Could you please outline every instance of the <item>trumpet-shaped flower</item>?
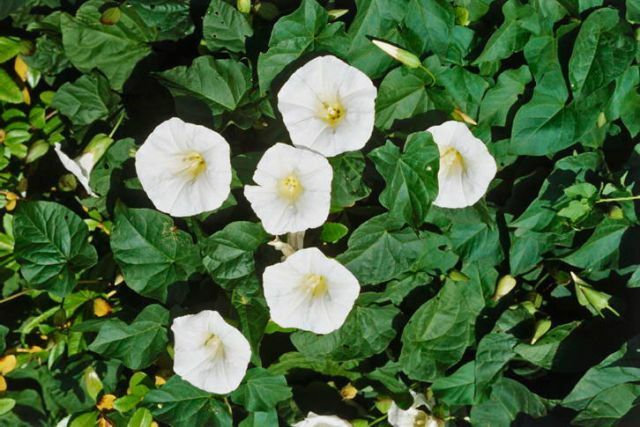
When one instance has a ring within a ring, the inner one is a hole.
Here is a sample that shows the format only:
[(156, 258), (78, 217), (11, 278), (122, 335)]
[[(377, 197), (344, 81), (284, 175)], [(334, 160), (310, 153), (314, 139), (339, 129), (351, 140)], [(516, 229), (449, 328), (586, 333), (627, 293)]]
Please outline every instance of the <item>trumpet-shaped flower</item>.
[(331, 195), (331, 184), (333, 172), (329, 162), (322, 156), (307, 150), (295, 148), (278, 142), (267, 150), (259, 162), (253, 177), (258, 186), (245, 186), (245, 195), (253, 209), (261, 220), (264, 228), (267, 232), (276, 235), (302, 231), (322, 225), (327, 218), (329, 212)]
[(283, 327), (291, 327), (309, 331), (319, 334), (327, 334), (341, 327), (350, 312), (359, 293), (360, 286), (355, 276), (336, 260), (325, 257), (318, 248), (307, 248), (295, 252), (284, 261), (266, 268), (263, 275), (264, 293), (273, 321)]
[(312, 60), (294, 72), (278, 93), (278, 106), (294, 145), (306, 147), (326, 156), (334, 156), (344, 152), (362, 149), (372, 134), (374, 122), (376, 89), (372, 82), (364, 73), (333, 56), (321, 56)]
[(135, 161), (136, 171), (143, 188), (154, 205), (159, 210), (177, 217), (189, 216), (216, 209), (222, 205), (229, 195), (232, 176), (230, 160), (230, 148), (227, 142), (220, 134), (203, 126), (187, 123), (177, 118), (172, 118), (157, 126), (137, 152)]
[(331, 415), (329, 416), (323, 415), (319, 415), (312, 412), (309, 412), (306, 418), (303, 420), (294, 424), (293, 427), (351, 427), (350, 423), (336, 416)]
[(438, 145), (440, 156), (440, 163), (438, 175), (439, 192), (434, 203), (437, 206), (445, 208), (461, 208), (473, 205), (485, 194), (491, 181), (495, 176), (497, 169), (496, 162), (482, 141), (474, 136), (465, 124), (455, 121), (449, 121), (440, 125), (431, 127), (427, 131), (431, 133), (434, 141)]
[(171, 327), (175, 340), (174, 371), (184, 379), (196, 387), (212, 393), (225, 394), (235, 390), (240, 384), (246, 372), (251, 355), (250, 344), (240, 331), (226, 323), (217, 311), (204, 310), (197, 314), (175, 318)]
[(87, 146), (79, 156), (73, 159), (68, 156), (62, 151), (60, 143), (54, 144), (54, 149), (64, 167), (77, 178), (77, 179), (90, 196), (96, 196), (89, 184), (91, 173), (94, 167), (112, 143), (113, 139), (106, 135), (102, 134), (95, 135)]

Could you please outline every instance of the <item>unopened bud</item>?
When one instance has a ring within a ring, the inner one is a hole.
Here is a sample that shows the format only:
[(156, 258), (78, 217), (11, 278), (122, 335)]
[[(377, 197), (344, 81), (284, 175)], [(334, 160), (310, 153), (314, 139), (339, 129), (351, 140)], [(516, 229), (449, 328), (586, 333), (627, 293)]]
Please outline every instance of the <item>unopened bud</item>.
[(77, 186), (77, 180), (74, 175), (70, 173), (66, 173), (61, 176), (58, 181), (58, 186), (61, 191), (67, 192), (74, 191)]
[(93, 302), (93, 310), (94, 314), (98, 317), (102, 317), (106, 316), (112, 312), (112, 308), (110, 304), (105, 300), (102, 298), (96, 298)]
[(42, 140), (38, 140), (30, 146), (26, 159), (26, 163), (31, 163), (33, 162), (47, 153), (50, 147), (50, 146), (46, 141)]
[(372, 40), (373, 45), (374, 44), (383, 51), (390, 56), (405, 65), (411, 68), (419, 68), (422, 64), (420, 60), (417, 56), (410, 52), (394, 45), (383, 41), (377, 40)]
[(343, 387), (340, 391), (341, 397), (345, 400), (351, 400), (355, 398), (357, 394), (358, 390), (350, 383), (349, 383)]
[(237, 0), (237, 9), (242, 13), (246, 14), (250, 13), (251, 9), (251, 0)]
[(477, 122), (457, 107), (456, 107), (451, 114), (452, 118), (453, 118), (458, 121), (461, 121), (468, 124), (473, 125), (477, 125)]
[(100, 18), (100, 22), (105, 25), (114, 25), (120, 20), (121, 16), (121, 10), (117, 7), (110, 7), (105, 9)]
[(506, 275), (501, 277), (498, 283), (494, 294), (492, 298), (493, 301), (497, 301), (508, 294), (513, 290), (517, 283), (516, 279), (510, 275)]
[(452, 270), (448, 275), (449, 279), (450, 279), (457, 282), (462, 281), (468, 281), (469, 277), (463, 273), (457, 270)]
[(93, 165), (97, 164), (97, 163), (114, 141), (112, 138), (105, 134), (101, 133), (95, 135), (88, 144), (83, 151), (83, 154), (91, 153)]
[(580, 305), (587, 307), (590, 311), (595, 312), (602, 317), (605, 316), (601, 313), (606, 308), (617, 316), (621, 315), (608, 303), (611, 298), (611, 295), (596, 290), (574, 273), (571, 271), (571, 276), (574, 281), (577, 298)]
[(336, 20), (345, 15), (349, 12), (349, 9), (332, 9), (328, 11), (329, 19), (332, 20)]
[(533, 345), (551, 328), (552, 322), (548, 319), (542, 319), (537, 321), (535, 325), (534, 334), (530, 342), (531, 345)]

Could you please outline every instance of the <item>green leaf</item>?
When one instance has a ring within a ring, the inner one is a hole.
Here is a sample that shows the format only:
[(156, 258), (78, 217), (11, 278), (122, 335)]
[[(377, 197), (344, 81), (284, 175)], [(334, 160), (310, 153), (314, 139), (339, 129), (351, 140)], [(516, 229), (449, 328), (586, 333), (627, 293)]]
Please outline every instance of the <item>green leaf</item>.
[(391, 2), (383, 0), (356, 0), (356, 15), (348, 30), (348, 34), (351, 40), (348, 52), (345, 56), (353, 66), (358, 68), (373, 78), (380, 77), (385, 72), (395, 61), (370, 42), (369, 37), (374, 37), (393, 42), (400, 41), (398, 28), (406, 13), (407, 8), (399, 2)]
[(572, 111), (564, 106), (568, 98), (568, 93), (562, 73), (558, 72), (549, 72), (537, 83), (531, 100), (518, 110), (514, 119), (511, 137), (511, 149), (515, 154), (536, 155), (544, 155), (554, 153), (572, 145), (575, 141), (575, 135), (576, 119)]
[(494, 425), (505, 426), (512, 425), (520, 413), (528, 414), (534, 418), (540, 417), (546, 415), (548, 409), (551, 405), (544, 399), (528, 390), (525, 386), (514, 380), (502, 378), (492, 387), (490, 399), (479, 405), (476, 405), (472, 408), (470, 417), (472, 425)]
[(20, 39), (15, 37), (0, 37), (0, 63), (3, 63), (11, 59), (12, 59), (20, 53), (22, 49)]
[(394, 318), (399, 314), (399, 310), (392, 306), (363, 306), (355, 305), (342, 327), (328, 335), (317, 335), (309, 332), (299, 331), (291, 335), (291, 341), (300, 352), (311, 359), (319, 359), (326, 358), (330, 360), (339, 361), (357, 360), (366, 358), (382, 352), (396, 335), (396, 331), (393, 325)]
[(457, 405), (470, 405), (474, 403), (475, 385), (475, 365), (473, 361), (464, 365), (450, 375), (445, 377), (441, 377), (435, 380), (431, 387), (438, 400), (450, 406)]
[(591, 13), (583, 23), (575, 43), (569, 64), (569, 78), (573, 92), (574, 98), (584, 97), (605, 86), (621, 75), (628, 67), (633, 59), (636, 47), (632, 38), (627, 35), (625, 27), (619, 23), (618, 11), (610, 8), (604, 8)]
[(586, 408), (591, 400), (605, 390), (618, 385), (631, 382), (636, 382), (640, 380), (640, 337), (636, 336), (623, 345), (619, 350), (610, 355), (597, 365), (588, 370), (562, 402), (562, 406), (576, 410), (582, 410)]
[(4, 353), (4, 352), (6, 348), (6, 343), (5, 341), (6, 337), (10, 330), (5, 326), (0, 324), (0, 354)]
[(320, 237), (323, 242), (328, 243), (335, 243), (344, 237), (348, 233), (349, 229), (344, 225), (340, 223), (326, 222), (322, 227), (322, 229)]
[(231, 399), (234, 403), (242, 405), (248, 412), (268, 411), (276, 406), (276, 404), (292, 397), (292, 392), (284, 376), (280, 375), (275, 375), (264, 369), (260, 368), (253, 368), (248, 371), (241, 386), (231, 394)]
[(15, 407), (16, 403), (17, 402), (13, 399), (9, 398), (0, 398), (0, 416), (1, 416), (9, 412)]
[(429, 209), (438, 192), (437, 174), (439, 167), (440, 156), (438, 148), (433, 141), (430, 132), (421, 132), (409, 135), (402, 153), (398, 147), (389, 140), (384, 146), (371, 152), (370, 156), (379, 172), (386, 182), (386, 187), (380, 195), (380, 203), (387, 208), (391, 217), (398, 218), (411, 225), (417, 227), (424, 223)]
[(96, 68), (106, 75), (113, 90), (121, 90), (137, 63), (152, 51), (148, 43), (155, 40), (155, 32), (146, 25), (133, 8), (121, 8), (121, 16), (117, 23), (110, 25), (105, 25), (100, 22), (101, 9), (104, 4), (103, 0), (88, 0), (78, 9), (74, 18), (66, 14), (61, 14), (60, 21), (64, 50), (66, 55), (75, 67), (86, 74)]
[(116, 207), (116, 214), (110, 242), (114, 257), (122, 270), (127, 286), (142, 295), (162, 301), (166, 300), (169, 286), (177, 282), (186, 280), (202, 265), (198, 249), (188, 234), (176, 228), (173, 223), (172, 219), (168, 216), (149, 209), (130, 209), (120, 205)]
[(475, 319), (484, 305), (481, 283), (474, 279), (468, 281), (456, 282), (449, 279), (436, 296), (421, 306), (413, 315), (404, 329), (402, 337), (402, 349), (400, 360), (403, 370), (410, 378), (422, 381), (432, 381), (442, 376), (446, 370), (461, 359), (468, 345), (472, 342)]
[(325, 9), (314, 0), (303, 0), (299, 8), (289, 15), (282, 18), (274, 25), (269, 42), (269, 51), (260, 54), (258, 61), (258, 68), (259, 84), (261, 93), (266, 93), (270, 88), (272, 80), (290, 64), (306, 53), (325, 50), (335, 54), (340, 54), (348, 45), (348, 40), (344, 31), (344, 25), (340, 23), (328, 24), (329, 17)]
[(249, 416), (240, 422), (239, 427), (251, 427), (274, 426), (278, 425), (278, 414), (275, 410), (271, 410), (267, 412), (256, 412), (249, 414)]
[(521, 21), (535, 13), (530, 5), (522, 5), (516, 0), (510, 0), (503, 5), (502, 10), (504, 16), (504, 20), (501, 26), (494, 32), (486, 43), (482, 52), (474, 62), (475, 65), (487, 62), (499, 61), (508, 58), (515, 53), (520, 51), (529, 39), (530, 33), (525, 24)]
[(226, 289), (231, 289), (239, 283), (255, 275), (254, 252), (269, 240), (269, 236), (259, 224), (243, 221), (229, 223), (224, 229), (213, 234), (202, 243), (202, 261), (204, 266), (215, 281)]
[(223, 402), (210, 393), (199, 389), (191, 385), (176, 375), (170, 378), (161, 388), (151, 391), (145, 396), (144, 403), (151, 411), (155, 419), (175, 427), (211, 426), (218, 427), (232, 427), (232, 418), (228, 408)]
[(95, 249), (88, 241), (89, 234), (88, 229), (80, 217), (65, 207), (53, 202), (37, 201), (39, 202), (24, 202), (20, 204), (15, 216), (14, 225), (15, 242), (14, 253), (21, 266), (21, 271), (27, 282), (38, 288), (46, 290), (60, 296), (68, 295), (77, 283), (76, 275), (95, 264), (97, 260), (97, 254)]
[(134, 413), (131, 418), (128, 422), (126, 427), (151, 427), (153, 420), (153, 415), (148, 409), (144, 408), (138, 408)]
[(193, 33), (194, 29), (194, 25), (190, 16), (190, 0), (129, 0), (128, 4), (133, 8), (149, 28), (154, 28), (157, 32), (157, 40), (178, 40)]
[(192, 97), (205, 103), (215, 116), (226, 111), (233, 111), (245, 102), (252, 85), (251, 73), (248, 67), (240, 62), (228, 59), (214, 59), (208, 56), (202, 56), (195, 59), (190, 66), (179, 66), (156, 74), (162, 84), (168, 88), (174, 97)]
[(581, 426), (608, 426), (623, 425), (620, 421), (632, 408), (637, 407), (638, 398), (640, 398), (640, 385), (626, 383), (617, 385), (601, 392), (589, 402), (587, 407), (576, 416), (572, 421), (572, 425)]
[(455, 13), (454, 9), (448, 2), (441, 0), (411, 0), (405, 10), (406, 15), (404, 21), (407, 28), (408, 37), (418, 40), (419, 44), (415, 47), (420, 52), (428, 50), (443, 58), (447, 58), (450, 46), (455, 40), (454, 34), (455, 28)]
[(73, 124), (79, 126), (92, 125), (95, 121), (107, 119), (115, 113), (120, 101), (120, 97), (110, 89), (109, 83), (105, 78), (98, 74), (84, 75), (79, 78), (73, 83), (66, 83), (58, 89), (53, 99), (51, 106), (70, 119)]
[(210, 50), (215, 51), (225, 49), (234, 52), (245, 52), (245, 39), (253, 35), (253, 30), (246, 16), (228, 3), (222, 0), (212, 0), (206, 13), (203, 22), (203, 34), (206, 45)]
[(531, 80), (531, 75), (527, 66), (524, 65), (519, 68), (502, 72), (498, 77), (496, 85), (486, 92), (480, 107), (479, 118), (480, 125), (505, 126), (508, 114), (512, 106), (517, 100), (519, 96), (523, 94), (526, 86)]
[(329, 159), (331, 165), (333, 169), (333, 175), (331, 197), (331, 212), (338, 211), (348, 207), (352, 207), (357, 201), (367, 197), (370, 194), (371, 190), (366, 184), (363, 179), (363, 174), (366, 166), (363, 154), (358, 151), (343, 154)]
[(23, 96), (21, 90), (13, 79), (4, 69), (0, 69), (0, 101), (10, 103), (23, 103)]
[(526, 361), (535, 365), (549, 370), (553, 368), (560, 358), (560, 347), (565, 339), (580, 325), (580, 322), (571, 322), (555, 327), (545, 334), (542, 338), (532, 345), (528, 343), (520, 343), (516, 345), (515, 352)]
[(110, 319), (102, 325), (96, 338), (89, 346), (90, 350), (100, 354), (104, 357), (111, 357), (121, 361), (130, 369), (140, 369), (145, 368), (152, 364), (160, 354), (164, 352), (168, 341), (166, 326), (169, 321), (169, 312), (161, 306), (156, 304), (148, 306), (140, 312), (130, 325), (118, 319)]
[(518, 341), (514, 336), (508, 333), (499, 331), (490, 333), (484, 336), (478, 344), (475, 363), (476, 393), (480, 400), (484, 400), (484, 396), (509, 363), (515, 356), (514, 348)]
[(575, 251), (562, 259), (570, 265), (582, 268), (599, 269), (607, 268), (618, 254), (621, 239), (628, 228), (628, 224), (623, 221), (609, 220), (605, 220), (597, 226), (593, 233), (586, 242)]
[(395, 120), (406, 119), (434, 108), (433, 102), (429, 97), (426, 87), (432, 83), (432, 80), (424, 70), (420, 69), (410, 69), (406, 67), (398, 67), (387, 74), (380, 84), (376, 101), (376, 112), (375, 123), (377, 127), (384, 130), (391, 128)]
[(418, 257), (424, 244), (418, 235), (409, 228), (402, 228), (396, 221), (392, 221), (388, 214), (383, 214), (372, 218), (364, 223), (353, 232), (348, 241), (348, 250), (336, 258), (356, 275), (362, 285), (381, 283), (391, 279), (408, 270)]

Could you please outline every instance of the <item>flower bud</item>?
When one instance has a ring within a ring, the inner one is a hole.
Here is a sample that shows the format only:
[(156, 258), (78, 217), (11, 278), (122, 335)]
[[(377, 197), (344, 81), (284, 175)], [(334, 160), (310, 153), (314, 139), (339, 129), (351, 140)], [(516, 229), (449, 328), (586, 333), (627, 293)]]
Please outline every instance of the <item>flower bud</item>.
[(328, 11), (329, 18), (332, 20), (336, 20), (343, 16), (349, 12), (349, 9), (332, 9)]
[(26, 163), (31, 163), (41, 157), (49, 151), (50, 145), (46, 141), (42, 140), (38, 140), (30, 146), (27, 155), (26, 159)]
[(100, 18), (100, 22), (104, 25), (115, 25), (120, 20), (121, 16), (121, 10), (117, 7), (110, 7), (105, 9)]
[(513, 290), (517, 283), (516, 279), (510, 275), (506, 275), (501, 277), (498, 283), (494, 294), (492, 298), (493, 301), (498, 301), (509, 293)]
[(552, 322), (548, 319), (540, 319), (535, 324), (534, 334), (530, 342), (531, 345), (533, 345), (551, 328)]
[(251, 0), (237, 0), (237, 9), (242, 13), (246, 14), (250, 13), (251, 9)]
[(97, 163), (114, 141), (112, 138), (105, 134), (100, 133), (95, 135), (84, 149), (83, 154), (91, 153), (92, 157), (93, 165), (97, 164)]
[(390, 56), (405, 65), (411, 68), (419, 68), (422, 64), (420, 60), (417, 56), (410, 52), (394, 45), (389, 43), (378, 40), (372, 40), (372, 43), (382, 50)]
[(340, 391), (341, 397), (345, 400), (351, 400), (355, 398), (358, 392), (357, 388), (355, 387), (350, 383), (349, 383), (343, 387)]
[(570, 273), (574, 281), (576, 294), (579, 304), (589, 309), (592, 313), (596, 313), (602, 317), (605, 317), (602, 313), (603, 309), (608, 309), (617, 316), (621, 316), (615, 309), (610, 306), (609, 301), (611, 299), (611, 295), (596, 290), (574, 273)]

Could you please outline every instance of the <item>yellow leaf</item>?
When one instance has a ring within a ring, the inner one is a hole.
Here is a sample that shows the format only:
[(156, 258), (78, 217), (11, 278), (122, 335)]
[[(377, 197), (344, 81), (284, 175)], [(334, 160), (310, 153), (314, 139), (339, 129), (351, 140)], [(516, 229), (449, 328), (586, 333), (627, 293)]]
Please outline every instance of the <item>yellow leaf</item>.
[(14, 67), (14, 69), (20, 80), (24, 82), (27, 80), (28, 68), (27, 64), (25, 62), (20, 55), (15, 58)]
[(105, 299), (101, 298), (96, 298), (93, 302), (93, 310), (94, 314), (98, 317), (103, 317), (108, 315), (112, 312), (112, 308), (111, 306)]
[(113, 409), (113, 404), (116, 399), (116, 396), (112, 394), (107, 394), (103, 395), (99, 402), (96, 406), (98, 410), (102, 411), (111, 410)]
[(4, 377), (0, 375), (0, 393), (5, 392), (7, 389), (7, 385), (6, 381)]
[(156, 375), (155, 376), (155, 384), (156, 386), (160, 386), (166, 383), (166, 381), (162, 376)]
[(31, 103), (31, 99), (30, 94), (26, 86), (22, 89), (22, 91), (23, 99), (25, 103), (25, 104), (30, 105)]
[(15, 356), (13, 355), (8, 355), (0, 359), (0, 374), (5, 375), (14, 370), (17, 364), (17, 360)]

